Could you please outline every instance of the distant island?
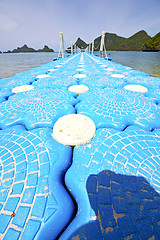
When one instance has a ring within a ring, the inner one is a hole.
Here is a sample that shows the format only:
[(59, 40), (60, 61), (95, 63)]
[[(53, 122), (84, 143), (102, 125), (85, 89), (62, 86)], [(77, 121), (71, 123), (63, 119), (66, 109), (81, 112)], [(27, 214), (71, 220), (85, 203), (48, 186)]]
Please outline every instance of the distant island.
[[(117, 35), (113, 33), (106, 33), (105, 36), (105, 45), (107, 50), (112, 51), (139, 51), (142, 46), (150, 37), (144, 30), (143, 30), (136, 33), (130, 37), (129, 38), (125, 38)], [(95, 39), (95, 48), (98, 48), (99, 51), (100, 45), (101, 36)]]
[[(105, 35), (105, 46), (107, 51), (160, 51), (160, 32), (153, 37), (151, 37), (143, 30), (141, 30), (130, 37), (128, 38), (123, 37), (118, 35), (114, 33), (110, 33), (106, 32)], [(43, 49), (40, 49), (36, 50), (33, 48), (28, 47), (26, 44), (24, 46), (20, 47), (17, 48), (12, 51), (8, 50), (7, 52), (2, 52), (5, 53), (19, 53), (38, 52), (54, 52), (54, 50), (49, 48), (47, 45), (44, 45)], [(80, 38), (78, 37), (77, 41), (73, 44), (77, 46), (82, 50), (86, 49), (88, 45), (90, 44), (85, 42)], [(98, 37), (94, 39), (94, 51), (99, 51), (100, 49), (101, 36), (98, 36)], [(69, 53), (71, 52), (71, 47), (69, 47), (65, 50)], [(0, 53), (2, 53), (1, 50)]]
[[(143, 30), (142, 30), (129, 37), (130, 38), (125, 38), (117, 35), (114, 33), (105, 33), (105, 46), (107, 51), (160, 51), (160, 33), (159, 33), (153, 37), (151, 37)], [(86, 48), (90, 44), (85, 43), (82, 39), (78, 38), (74, 45), (78, 46), (82, 50)], [(98, 51), (100, 50), (100, 46), (101, 36), (100, 36), (95, 39), (94, 40), (94, 51)], [(70, 52), (71, 50), (70, 46), (68, 49), (67, 47), (67, 52)]]
[(21, 47), (19, 47), (15, 49), (12, 51), (8, 50), (7, 52), (2, 52), (5, 53), (23, 53), (38, 52), (54, 52), (54, 50), (49, 48), (47, 45), (44, 45), (43, 49), (40, 49), (36, 50), (33, 48), (28, 47), (26, 44)]
[(149, 39), (142, 45), (141, 50), (144, 51), (160, 51), (160, 32), (153, 37)]

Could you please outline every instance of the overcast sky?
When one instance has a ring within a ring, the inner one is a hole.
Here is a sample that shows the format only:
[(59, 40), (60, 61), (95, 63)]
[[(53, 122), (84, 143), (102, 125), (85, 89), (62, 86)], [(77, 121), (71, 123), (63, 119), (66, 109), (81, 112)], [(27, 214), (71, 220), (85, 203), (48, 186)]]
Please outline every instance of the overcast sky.
[(65, 43), (65, 47), (69, 46), (71, 41), (75, 42), (79, 37), (87, 43), (92, 42), (97, 37), (101, 35), (102, 31), (113, 33), (115, 33), (120, 36), (128, 37), (141, 30), (145, 30), (151, 37), (160, 32), (160, 0), (0, 0), (0, 50), (3, 51), (12, 50), (25, 44), (36, 49), (43, 48), (44, 43), (55, 50), (59, 50), (59, 32), (63, 32)]

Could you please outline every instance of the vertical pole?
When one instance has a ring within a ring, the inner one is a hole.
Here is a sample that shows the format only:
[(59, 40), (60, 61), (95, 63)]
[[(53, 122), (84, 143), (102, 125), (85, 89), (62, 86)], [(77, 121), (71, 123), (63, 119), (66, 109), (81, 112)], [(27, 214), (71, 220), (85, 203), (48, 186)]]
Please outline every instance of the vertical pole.
[(105, 32), (103, 30), (101, 38), (100, 52), (100, 53), (103, 58), (103, 49), (106, 49), (104, 48), (105, 40), (104, 42), (105, 36)]
[(76, 43), (74, 46), (74, 52), (76, 55)]
[(73, 55), (73, 42), (71, 40), (71, 55)]
[(91, 44), (89, 44), (89, 51), (88, 52), (90, 53)]
[(92, 46), (92, 55), (94, 51), (94, 41), (93, 39)]
[(62, 58), (64, 58), (64, 45), (63, 34), (64, 33), (60, 32), (60, 46), (61, 50)]

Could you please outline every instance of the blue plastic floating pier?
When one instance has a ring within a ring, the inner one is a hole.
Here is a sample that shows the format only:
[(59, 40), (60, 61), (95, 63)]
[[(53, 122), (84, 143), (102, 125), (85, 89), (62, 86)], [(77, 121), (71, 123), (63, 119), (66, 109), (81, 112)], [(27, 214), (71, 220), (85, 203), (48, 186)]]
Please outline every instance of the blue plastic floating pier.
[(72, 95), (70, 92), (63, 89), (54, 89), (48, 88), (42, 89), (43, 88), (35, 90), (27, 91), (22, 93), (18, 93), (10, 97), (8, 101), (3, 102), (0, 106), (0, 128), (6, 128), (7, 126), (11, 126), (16, 124), (20, 124), (25, 125), (26, 128), (29, 129), (37, 127), (45, 127), (47, 126), (52, 127), (56, 120), (64, 115), (68, 114), (75, 113), (75, 110), (73, 106), (77, 103), (76, 99), (72, 97)]
[(77, 229), (68, 239), (96, 239), (105, 239), (109, 240), (118, 239), (118, 240), (125, 239), (150, 239), (153, 235), (157, 240), (160, 237), (159, 232), (160, 204), (159, 206), (160, 197), (158, 193), (152, 188), (144, 178), (140, 177), (121, 175), (123, 174), (116, 174), (113, 172), (106, 170), (96, 175), (90, 175), (87, 181), (86, 187), (88, 194), (90, 204), (96, 215), (96, 220), (91, 221)]
[(70, 164), (72, 153), (71, 148), (60, 144), (51, 137), (51, 129), (36, 129), (30, 132), (21, 126), (15, 126), (4, 130), (0, 131), (0, 157), (1, 161), (0, 168), (1, 183), (0, 188), (0, 207), (1, 211), (0, 220), (0, 233), (1, 239), (34, 239), (35, 237), (39, 239), (55, 239), (61, 232), (71, 219), (74, 206), (70, 197), (63, 187), (63, 174)]
[(81, 102), (76, 105), (77, 113), (86, 115), (92, 119), (95, 123), (97, 127), (114, 127), (117, 129), (122, 130), (129, 125), (138, 125), (148, 130), (160, 127), (160, 112), (158, 111), (159, 107), (155, 104), (148, 98), (147, 98), (142, 94), (128, 91), (124, 89), (119, 89), (108, 88), (101, 90), (95, 90), (87, 92), (77, 98)]
[[(66, 177), (66, 183), (72, 194), (78, 203), (79, 209), (78, 213), (76, 217), (64, 234), (64, 239), (71, 235), (69, 234), (74, 232), (81, 226), (90, 222), (94, 219), (95, 213), (91, 203), (90, 203), (86, 187), (87, 180), (90, 175), (99, 173), (104, 170), (110, 170), (117, 174), (117, 178), (121, 179), (123, 175), (127, 180), (127, 176), (136, 176), (144, 177), (148, 182), (146, 187), (148, 191), (153, 188), (160, 193), (160, 169), (159, 165), (160, 157), (160, 131), (158, 130), (151, 132), (145, 131), (137, 127), (128, 127), (125, 131), (120, 131), (105, 128), (97, 130), (95, 138), (91, 140), (88, 144), (76, 146), (74, 150), (73, 161), (71, 168), (67, 172)], [(102, 203), (113, 205), (115, 204), (115, 209), (123, 207), (125, 199), (124, 190), (121, 186), (115, 184), (114, 189), (104, 189), (103, 186), (108, 184), (108, 188), (110, 187), (110, 181), (105, 177), (101, 179), (102, 196), (100, 195)], [(136, 192), (136, 187), (133, 180), (133, 183), (127, 182), (125, 187), (128, 187), (128, 193), (133, 204), (138, 204), (137, 198), (142, 198), (138, 193), (134, 194), (130, 193), (130, 190)], [(105, 222), (109, 216), (115, 223), (116, 219), (112, 214), (110, 217), (108, 212), (105, 218), (105, 206), (102, 214)], [(122, 193), (123, 198), (119, 198), (119, 202), (114, 203), (114, 199), (111, 197), (113, 193), (121, 196)], [(96, 193), (97, 184), (92, 179), (95, 186), (91, 187), (89, 186), (89, 191)], [(92, 199), (95, 208), (99, 206), (98, 198)], [(125, 217), (125, 210), (121, 212), (115, 211), (118, 214), (123, 213)], [(158, 198), (158, 203), (160, 199), (159, 193), (155, 193)], [(142, 191), (142, 194), (146, 195), (146, 199), (148, 193)], [(147, 207), (152, 203), (146, 201)], [(160, 210), (158, 207), (158, 215), (160, 218)], [(153, 208), (154, 203), (153, 202), (149, 209)], [(110, 195), (103, 195), (103, 193), (107, 194), (108, 190)], [(83, 156), (81, 160), (79, 156)], [(107, 207), (111, 210), (111, 206)], [(111, 225), (107, 227), (115, 227)], [(131, 177), (129, 178), (133, 179), (135, 178)], [(76, 187), (76, 186), (78, 186), (78, 191)], [(125, 194), (127, 195), (127, 189)], [(90, 198), (93, 197), (89, 195)], [(98, 213), (96, 213), (97, 217)]]
[[(99, 239), (115, 240), (130, 239), (138, 240), (147, 239), (160, 239), (160, 109), (160, 79), (152, 77), (145, 73), (86, 53), (81, 53), (57, 60), (15, 75), (11, 78), (5, 79), (0, 79), (0, 239), (7, 240), (52, 240)], [(60, 118), (69, 114), (83, 114), (91, 118), (96, 126), (96, 133), (92, 140), (85, 144), (72, 147), (58, 143), (52, 135), (55, 122)], [(141, 93), (125, 90), (124, 86), (129, 84), (140, 85), (147, 88), (149, 92)], [(90, 89), (86, 92), (78, 95), (68, 90), (71, 85), (85, 85)], [(28, 84), (34, 86), (33, 90), (14, 94), (11, 90), (15, 87)]]
[(7, 100), (9, 96), (13, 95), (14, 94), (10, 91), (4, 91), (0, 90), (0, 103), (6, 101)]
[(35, 88), (47, 88), (45, 87), (50, 88), (48, 87), (53, 88), (57, 88), (64, 87), (68, 88), (69, 86), (77, 84), (76, 80), (71, 76), (64, 76), (66, 75), (62, 76), (61, 75), (59, 76), (55, 76), (49, 75), (51, 76), (47, 78), (43, 78), (37, 81), (32, 84)]

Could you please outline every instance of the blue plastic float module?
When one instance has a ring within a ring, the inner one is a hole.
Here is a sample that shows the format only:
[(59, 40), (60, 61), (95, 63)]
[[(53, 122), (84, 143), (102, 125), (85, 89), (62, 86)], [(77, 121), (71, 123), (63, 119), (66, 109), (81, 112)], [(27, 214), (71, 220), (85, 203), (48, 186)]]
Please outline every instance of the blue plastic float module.
[[(142, 196), (137, 196), (132, 186), (138, 183), (134, 182), (137, 178), (132, 178), (131, 183), (125, 184), (125, 180), (118, 188), (114, 183), (122, 178), (129, 180), (126, 175), (144, 176), (155, 189), (159, 192), (159, 150), (160, 144), (159, 131), (148, 132), (132, 126), (122, 132), (112, 129), (98, 129), (96, 135), (92, 141), (87, 144), (75, 147), (73, 154), (73, 163), (66, 176), (66, 184), (78, 205), (78, 214), (68, 228), (64, 231), (64, 227), (71, 221), (71, 217), (74, 211), (73, 203), (62, 186), (65, 171), (68, 167), (72, 157), (71, 148), (57, 143), (51, 136), (51, 129), (37, 129), (27, 132), (23, 127), (16, 126), (0, 131), (5, 138), (0, 141), (0, 145), (7, 147), (8, 152), (2, 152), (2, 163), (0, 167), (3, 179), (1, 194), (1, 202), (2, 212), (0, 220), (3, 224), (0, 228), (1, 235), (5, 240), (16, 239), (22, 236), (22, 239), (55, 239), (63, 233), (60, 239), (72, 238), (82, 236), (87, 231), (87, 239), (99, 238), (116, 239), (126, 237), (135, 239), (151, 237), (155, 231), (159, 234), (159, 225), (152, 225), (159, 220), (159, 207), (156, 214), (151, 214), (138, 224), (134, 222), (134, 210), (138, 214), (139, 208), (128, 208), (129, 214), (124, 216), (120, 211), (126, 207), (125, 202), (129, 206), (130, 201), (141, 207), (152, 210), (157, 201), (150, 203), (151, 195), (158, 200), (159, 196), (154, 193), (146, 182), (140, 178), (140, 182), (145, 186), (143, 194), (149, 199), (149, 203), (143, 202), (139, 205)], [(96, 123), (97, 127), (104, 127), (111, 126), (119, 129), (123, 129), (130, 124), (135, 124), (148, 129), (160, 126), (159, 108), (144, 95), (114, 88), (122, 88), (124, 83), (135, 82), (138, 77), (141, 81), (147, 75), (140, 71), (135, 72), (127, 67), (85, 54), (81, 57), (81, 53), (67, 59), (63, 59), (50, 63), (15, 76), (18, 79), (31, 77), (33, 81), (29, 81), (38, 89), (16, 94), (0, 105), (0, 127), (5, 128), (12, 125), (21, 124), (30, 129), (38, 127), (53, 127), (55, 121), (60, 117), (67, 114), (76, 112), (74, 105), (79, 112), (92, 118)], [(77, 95), (68, 91), (62, 85), (67, 87), (74, 84), (84, 84), (90, 87), (89, 92), (82, 94), (78, 97), (79, 103), (72, 96), (76, 97)], [(109, 192), (101, 189), (102, 184), (105, 190), (108, 185), (104, 182), (107, 174), (111, 180), (115, 176)], [(73, 76), (78, 73), (86, 74), (86, 78), (78, 79)], [(131, 197), (127, 191), (121, 190), (125, 186), (130, 187)], [(37, 79), (39, 74), (48, 74), (47, 78)], [(124, 78), (112, 77), (111, 74), (123, 74)], [(109, 194), (113, 195), (112, 201), (107, 203)], [(85, 226), (77, 233), (80, 227), (85, 224), (89, 224), (89, 228)], [(115, 171), (112, 173), (107, 171), (100, 173), (103, 169)], [(95, 87), (107, 87), (103, 91)], [(113, 197), (119, 193), (118, 200)], [(97, 185), (97, 177), (101, 183)], [(101, 173), (97, 176), (89, 176), (91, 175)], [(79, 68), (84, 69), (83, 71), (76, 70)], [(57, 71), (48, 71), (55, 68)], [(88, 81), (90, 77), (94, 82)], [(97, 186), (96, 195), (94, 190)], [(97, 79), (101, 79), (97, 84)], [(120, 201), (122, 196), (124, 201)], [(100, 215), (96, 215), (98, 210)], [(9, 189), (13, 189), (11, 193)], [(148, 214), (145, 210), (144, 214)]]
[(50, 77), (44, 78), (38, 80), (32, 84), (36, 89), (39, 88), (49, 87), (56, 88), (64, 87), (68, 87), (72, 85), (77, 84), (76, 79), (71, 76), (70, 75), (68, 72), (68, 76), (60, 75), (55, 75), (53, 78), (52, 74)]
[(31, 77), (27, 78), (28, 77), (24, 78), (20, 78), (12, 77), (13, 78), (1, 79), (0, 82), (0, 87), (1, 91), (10, 91), (15, 87), (26, 84), (30, 84), (31, 79), (32, 79)]
[(10, 91), (4, 91), (0, 90), (0, 103), (6, 101), (7, 100), (9, 96), (13, 95), (14, 94)]
[(27, 129), (31, 129), (37, 127), (52, 127), (58, 118), (63, 116), (67, 114), (75, 113), (75, 108), (73, 107), (78, 101), (73, 97), (73, 93), (71, 93), (67, 90), (63, 89), (58, 89), (47, 88), (41, 89), (33, 90), (16, 94), (12, 96), (6, 101), (0, 104), (0, 128), (4, 129), (6, 127), (18, 124), (24, 125)]
[[(130, 84), (139, 84), (143, 86), (148, 88), (149, 92), (146, 96), (150, 96), (154, 97), (153, 95), (153, 91), (155, 91), (160, 88), (160, 78), (152, 77), (151, 77), (147, 74), (141, 71), (137, 71), (119, 64), (113, 62), (109, 62), (105, 60), (86, 54), (85, 53), (84, 58), (84, 59), (87, 63), (88, 68), (90, 69), (90, 73), (87, 77), (87, 78), (82, 80), (81, 83), (85, 84), (88, 80), (88, 84), (92, 86), (105, 87), (112, 87), (121, 88), (125, 85)], [(120, 74), (120, 76), (114, 77), (113, 74)], [(122, 78), (119, 77), (123, 75), (124, 77)], [(88, 65), (88, 61), (90, 62)], [(94, 76), (92, 75), (94, 72)]]
[(112, 76), (102, 75), (90, 75), (85, 78), (83, 78), (80, 82), (80, 84), (89, 85), (87, 86), (96, 87), (102, 88), (109, 87), (118, 88), (122, 88), (126, 83), (123, 79), (111, 77)]
[(95, 65), (94, 65), (97, 69), (97, 70), (99, 69), (103, 70), (103, 69), (107, 70), (107, 68), (112, 68), (112, 70), (110, 69), (112, 71), (108, 71), (112, 74), (116, 73), (125, 75), (126, 76), (141, 76), (145, 77), (150, 75), (146, 73), (141, 71), (133, 70), (132, 68), (128, 67), (122, 65), (111, 61), (107, 61), (103, 58), (100, 58), (93, 55), (88, 54), (84, 54), (84, 63), (87, 62), (87, 64), (90, 63), (91, 68), (93, 67), (93, 63), (95, 63)]
[(29, 85), (33, 82), (35, 81), (36, 77), (31, 75), (32, 74), (28, 73), (30, 74), (24, 73), (20, 76), (14, 76), (10, 78), (2, 79), (0, 81), (0, 87), (1, 91), (12, 91), (13, 88), (18, 86), (25, 85)]
[(138, 84), (143, 86), (147, 88), (148, 88), (148, 91), (149, 89), (151, 93), (153, 93), (151, 92), (157, 89), (160, 89), (160, 78), (154, 77), (150, 77), (146, 76), (148, 77), (140, 76), (136, 76), (134, 77), (130, 77), (126, 78), (126, 83), (129, 84)]
[(144, 95), (148, 97), (154, 101), (155, 103), (159, 104), (160, 102), (160, 89), (156, 88), (158, 89), (152, 90), (151, 90), (145, 93)]
[(96, 220), (88, 223), (77, 229), (68, 239), (78, 239), (80, 240), (85, 239), (90, 240), (95, 239), (119, 240), (126, 239), (138, 240), (145, 239), (150, 239), (152, 238), (158, 240), (160, 237), (160, 229), (159, 225), (160, 215), (160, 196), (149, 184), (143, 177), (127, 176), (128, 175), (119, 174), (106, 170), (101, 172), (97, 175), (90, 175), (87, 180), (86, 187), (91, 207), (92, 207), (95, 212), (96, 216)]
[[(62, 59), (61, 59), (55, 62), (48, 63), (43, 65), (42, 66), (33, 68), (28, 71), (26, 71), (19, 73), (15, 74), (13, 77), (0, 80), (0, 89), (4, 91), (10, 91), (15, 87), (26, 84), (31, 84), (35, 81), (37, 80), (37, 76), (39, 75), (46, 74), (51, 75), (60, 74), (64, 75), (72, 72), (73, 75), (75, 71), (76, 73), (76, 69), (74, 70), (71, 68), (72, 64), (78, 64), (80, 56), (78, 55), (77, 55), (73, 57), (72, 56), (67, 59), (68, 60)], [(53, 73), (54, 72), (49, 72), (50, 69), (56, 69), (57, 71)], [(67, 72), (67, 67), (68, 69), (68, 73)], [(71, 65), (70, 63), (71, 60)]]
[[(149, 215), (146, 220), (139, 222), (139, 226), (144, 224), (142, 232), (143, 230), (144, 232), (152, 214), (153, 218), (152, 224), (154, 223), (154, 218), (158, 218), (155, 222), (158, 222), (160, 218), (160, 209), (158, 206), (160, 199), (158, 192), (160, 192), (160, 169), (159, 165), (160, 159), (160, 130), (156, 130), (152, 132), (146, 131), (140, 128), (131, 126), (123, 131), (118, 131), (114, 129), (109, 129), (105, 128), (97, 130), (96, 135), (90, 142), (84, 145), (79, 145), (74, 148), (72, 165), (65, 175), (65, 181), (68, 188), (76, 201), (78, 205), (78, 212), (74, 220), (66, 230), (60, 239), (69, 239), (70, 236), (81, 227), (86, 224), (90, 223), (97, 224), (95, 223), (97, 212), (97, 204), (105, 204), (114, 205), (115, 216), (118, 218), (118, 214), (126, 213), (126, 209), (130, 209), (136, 217), (134, 210), (138, 211), (140, 207), (144, 210), (150, 210), (152, 211), (147, 212)], [(121, 181), (122, 177), (127, 180), (123, 182), (123, 183), (126, 188), (126, 192), (123, 190), (123, 186), (113, 182), (112, 184), (109, 181), (107, 175), (101, 178), (101, 184), (103, 189), (99, 190), (100, 203), (96, 197), (91, 195), (88, 198), (87, 187), (89, 192), (95, 194), (97, 191), (96, 187), (97, 187), (96, 179), (92, 177), (92, 183), (90, 182), (89, 187), (86, 186), (88, 177), (93, 174), (97, 174), (104, 170), (115, 171), (114, 176), (117, 174), (115, 181)], [(102, 226), (106, 223), (109, 224), (105, 227), (115, 227), (116, 225), (113, 216), (113, 210), (111, 206), (98, 206), (103, 208), (101, 218), (103, 215)], [(139, 184), (134, 184), (134, 180), (141, 183), (141, 180), (136, 180), (135, 176), (144, 177), (148, 183), (144, 183), (143, 187)], [(123, 227), (124, 231), (130, 231), (126, 227), (129, 215), (128, 214), (124, 220), (125, 224)], [(136, 188), (139, 185), (145, 190), (138, 193)], [(144, 202), (144, 206), (138, 204), (143, 194)], [(128, 201), (134, 205), (130, 207), (125, 205)], [(106, 189), (107, 183), (109, 188), (111, 184), (111, 189)], [(152, 209), (157, 209), (155, 214)], [(120, 196), (114, 199), (114, 195)], [(141, 239), (147, 239), (152, 236), (147, 237)], [(136, 234), (134, 227), (132, 230)], [(123, 225), (123, 218), (122, 221), (121, 225)], [(127, 235), (134, 233), (130, 232)], [(112, 196), (110, 199), (110, 193)]]
[(30, 73), (22, 72), (24, 73), (20, 73), (22, 74), (16, 76), (15, 74), (14, 76), (10, 78), (2, 79), (0, 82), (0, 89), (3, 91), (12, 91), (13, 88), (18, 86), (25, 85), (29, 85), (36, 80), (36, 76), (34, 76)]
[[(140, 84), (150, 89), (155, 89), (159, 86), (159, 82), (157, 78), (149, 77), (149, 75), (145, 73), (140, 71), (136, 71), (127, 67), (123, 66), (120, 64), (118, 64), (104, 60), (105, 61), (103, 64), (103, 60), (97, 62), (92, 56), (84, 55), (84, 62), (86, 62), (86, 64), (84, 64), (85, 72), (86, 74), (87, 72), (87, 77), (80, 80), (81, 85), (82, 84), (86, 84), (87, 82), (90, 86), (94, 86), (103, 88), (108, 86), (116, 88), (122, 88), (124, 85), (129, 84)], [(114, 74), (118, 74), (120, 76), (114, 76)]]
[(0, 160), (1, 158), (0, 170), (0, 237), (5, 240), (30, 239), (57, 239), (58, 236), (71, 219), (74, 210), (74, 206), (72, 200), (63, 186), (64, 173), (70, 165), (72, 154), (71, 147), (60, 144), (51, 137), (52, 129), (37, 129), (30, 131), (26, 131), (24, 127), (20, 126), (15, 126), (4, 130), (0, 130)]
[(80, 95), (77, 99), (81, 102), (76, 105), (77, 113), (79, 114), (83, 114), (91, 118), (95, 123), (97, 127), (114, 127), (117, 129), (122, 130), (129, 125), (137, 125), (149, 130), (160, 127), (160, 112), (159, 107), (148, 98), (144, 97), (144, 95), (139, 93), (131, 92), (124, 89), (117, 89), (108, 88), (104, 89), (100, 89), (95, 91), (90, 91)]

